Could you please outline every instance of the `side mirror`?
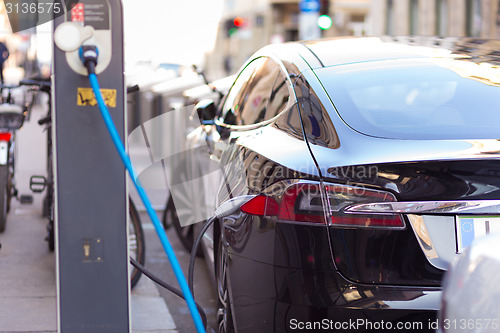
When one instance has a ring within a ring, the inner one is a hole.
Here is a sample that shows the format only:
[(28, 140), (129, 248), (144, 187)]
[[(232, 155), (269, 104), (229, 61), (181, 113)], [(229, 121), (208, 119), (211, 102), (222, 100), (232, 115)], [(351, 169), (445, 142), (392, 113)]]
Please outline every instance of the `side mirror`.
[(206, 99), (201, 101), (196, 104), (195, 109), (200, 120), (203, 125), (213, 125), (214, 123), (214, 119), (216, 115), (216, 108), (214, 100)]

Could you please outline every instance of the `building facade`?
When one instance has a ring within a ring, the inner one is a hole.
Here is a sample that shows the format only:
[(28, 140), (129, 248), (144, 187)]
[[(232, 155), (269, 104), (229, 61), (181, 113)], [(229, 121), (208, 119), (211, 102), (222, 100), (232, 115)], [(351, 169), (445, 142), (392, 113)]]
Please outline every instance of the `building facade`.
[[(300, 0), (255, 0), (251, 2), (240, 0), (226, 0), (221, 21), (219, 25), (218, 34), (213, 52), (206, 57), (206, 66), (208, 76), (213, 79), (235, 73), (248, 57), (260, 48), (268, 44), (299, 40)], [(321, 30), (317, 27), (320, 37), (328, 37), (348, 35), (371, 35), (370, 13), (372, 8), (370, 0), (319, 0), (321, 5), (320, 14), (326, 14), (332, 18), (332, 27), (326, 30)], [(236, 17), (242, 18), (242, 25), (236, 28), (232, 24)]]
[(431, 35), (461, 37), (466, 36), (480, 38), (500, 38), (500, 31), (499, 0), (372, 0), (372, 31), (374, 35)]
[[(422, 36), (436, 35), (446, 37), (500, 38), (500, 0), (321, 0), (322, 12), (328, 14), (333, 20), (332, 28), (321, 32), (321, 37), (348, 36), (375, 36), (386, 35), (403, 36), (407, 35)], [(299, 40), (299, 19), (301, 14), (298, 0), (257, 0), (250, 2), (239, 0), (226, 0), (224, 12), (214, 53), (207, 58), (207, 65), (213, 78), (233, 74), (251, 54), (263, 46), (270, 43)], [(236, 34), (228, 34), (227, 23), (237, 16), (245, 18), (245, 25), (239, 28)]]

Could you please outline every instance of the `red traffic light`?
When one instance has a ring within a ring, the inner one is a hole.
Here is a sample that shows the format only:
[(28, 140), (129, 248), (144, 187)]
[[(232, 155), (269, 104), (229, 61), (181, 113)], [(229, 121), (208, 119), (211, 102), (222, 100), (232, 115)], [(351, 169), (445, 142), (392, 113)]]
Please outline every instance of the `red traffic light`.
[(242, 27), (245, 23), (245, 19), (241, 17), (235, 17), (233, 21), (234, 25), (237, 27)]

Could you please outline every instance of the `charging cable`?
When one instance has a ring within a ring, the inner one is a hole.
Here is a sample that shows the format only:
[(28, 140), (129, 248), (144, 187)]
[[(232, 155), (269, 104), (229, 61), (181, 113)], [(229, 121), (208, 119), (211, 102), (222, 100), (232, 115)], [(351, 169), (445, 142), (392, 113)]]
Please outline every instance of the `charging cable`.
[[(162, 287), (179, 297), (185, 300), (184, 296), (181, 290), (178, 289), (168, 283), (150, 271), (134, 259), (135, 258), (130, 257), (130, 263), (136, 268), (153, 281)], [(206, 314), (202, 307), (197, 303), (196, 304), (197, 308), (203, 321), (204, 327), (207, 327), (207, 319)]]
[(206, 221), (199, 233), (194, 243), (191, 252), (188, 274), (188, 281), (189, 287), (194, 296), (194, 287), (193, 283), (194, 277), (194, 268), (196, 255), (198, 248), (205, 233), (215, 220), (231, 215), (235, 213), (240, 209), (242, 205), (255, 197), (255, 195), (243, 195), (231, 199), (227, 201), (218, 208), (216, 210), (211, 218)]
[(88, 76), (90, 84), (96, 98), (99, 109), (113, 142), (133, 182), (159, 237), (181, 289), (194, 322), (197, 332), (205, 332), (205, 327), (196, 306), (193, 296), (184, 276), (181, 268), (166, 234), (153, 208), (145, 191), (137, 178), (131, 162), (126, 152), (120, 137), (111, 117), (100, 91), (99, 83), (95, 71), (95, 66), (97, 65), (98, 51), (96, 47), (92, 45), (85, 45), (80, 48), (80, 56), (84, 65), (88, 71)]

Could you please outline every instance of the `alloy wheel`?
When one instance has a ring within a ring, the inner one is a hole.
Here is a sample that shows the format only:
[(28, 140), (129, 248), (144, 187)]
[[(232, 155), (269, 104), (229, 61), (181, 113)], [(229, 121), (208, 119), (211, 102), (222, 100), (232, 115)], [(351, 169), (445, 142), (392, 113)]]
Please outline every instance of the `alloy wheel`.
[(227, 255), (222, 241), (220, 239), (217, 249), (216, 275), (217, 285), (218, 306), (217, 315), (218, 333), (230, 333), (234, 332), (234, 329), (232, 317), (231, 307), (227, 285)]

